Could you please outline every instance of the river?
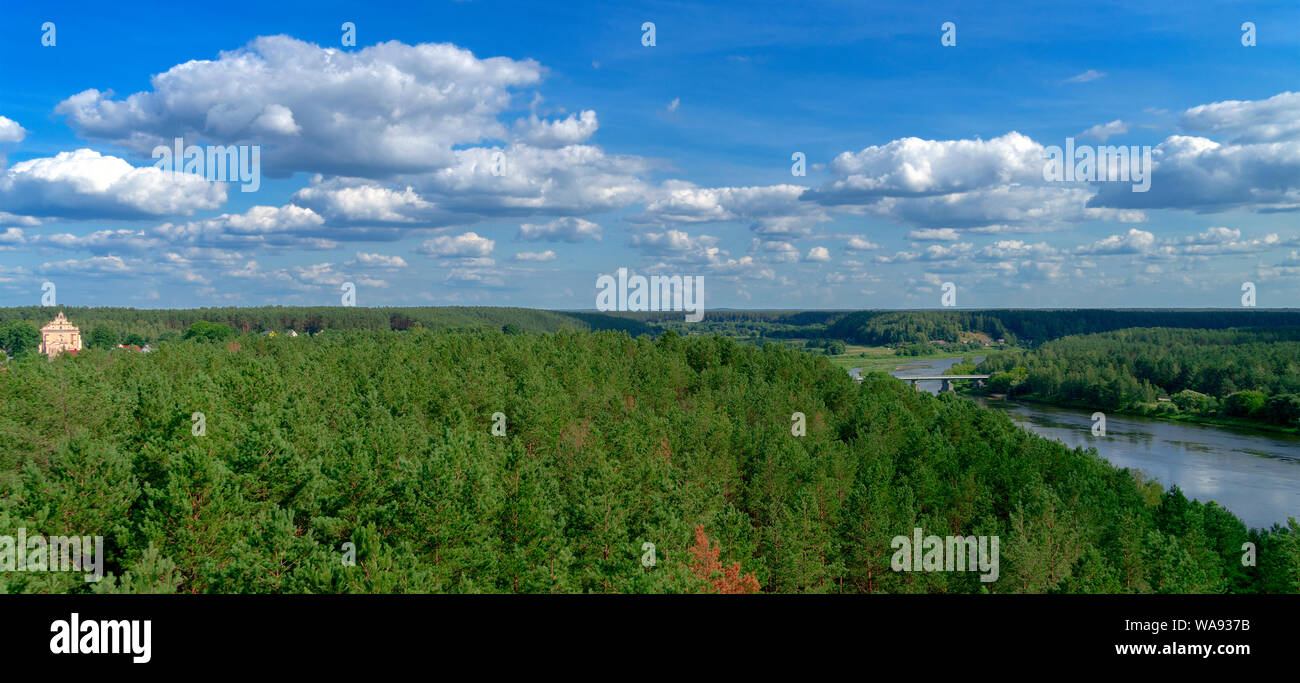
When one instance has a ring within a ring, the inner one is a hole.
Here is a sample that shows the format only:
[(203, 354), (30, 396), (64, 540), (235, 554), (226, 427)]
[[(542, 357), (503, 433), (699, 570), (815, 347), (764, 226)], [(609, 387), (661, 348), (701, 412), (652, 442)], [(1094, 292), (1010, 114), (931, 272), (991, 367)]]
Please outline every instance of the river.
[[(1252, 527), (1271, 527), (1274, 522), (1285, 525), (1287, 516), (1300, 517), (1300, 437), (1222, 427), (1172, 422), (1114, 414), (1106, 415), (1106, 436), (1092, 436), (1092, 412), (1033, 403), (979, 398), (981, 405), (1004, 412), (1017, 424), (1034, 433), (1058, 441), (1070, 447), (1091, 447), (1115, 466), (1141, 470), (1165, 486), (1176, 485), (1190, 498), (1217, 501)], [(961, 359), (949, 358), (906, 362), (890, 373), (897, 377), (941, 374)], [(940, 388), (940, 381), (922, 381), (918, 389), (936, 393)]]

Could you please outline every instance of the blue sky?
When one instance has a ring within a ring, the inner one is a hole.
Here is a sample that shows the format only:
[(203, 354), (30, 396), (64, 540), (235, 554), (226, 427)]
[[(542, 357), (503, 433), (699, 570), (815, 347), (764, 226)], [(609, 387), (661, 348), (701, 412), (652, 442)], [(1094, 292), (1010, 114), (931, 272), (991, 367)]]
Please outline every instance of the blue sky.
[[(1255, 282), (1260, 307), (1300, 304), (1300, 10), (1296, 3), (1023, 3), (1013, 8), (961, 3), (474, 3), (257, 3), (208, 6), (78, 3), (6, 9), (0, 32), (0, 305), (36, 305), (48, 280), (62, 304), (159, 307), (338, 304), (342, 282), (356, 283), (358, 305), (503, 305), (592, 309), (597, 276), (625, 267), (637, 272), (704, 276), (710, 308), (910, 308), (938, 306), (941, 282), (956, 283), (959, 307), (1240, 306), (1241, 282)], [(1151, 146), (1150, 192), (1134, 193), (1124, 183), (1046, 182), (1040, 173), (1046, 150), (1071, 136), (1081, 145)], [(262, 180), (258, 191), (159, 172), (150, 150), (179, 136), (188, 144), (259, 146)], [(941, 45), (943, 23), (955, 23), (956, 46)], [(1255, 24), (1256, 46), (1243, 46), (1243, 21)], [(795, 152), (806, 155), (806, 176), (791, 174)], [(344, 21), (356, 26), (356, 46), (342, 44)], [(655, 23), (655, 46), (643, 45), (643, 22)], [(45, 21), (54, 23), (54, 46), (42, 45)], [(488, 172), (499, 152), (503, 174)]]

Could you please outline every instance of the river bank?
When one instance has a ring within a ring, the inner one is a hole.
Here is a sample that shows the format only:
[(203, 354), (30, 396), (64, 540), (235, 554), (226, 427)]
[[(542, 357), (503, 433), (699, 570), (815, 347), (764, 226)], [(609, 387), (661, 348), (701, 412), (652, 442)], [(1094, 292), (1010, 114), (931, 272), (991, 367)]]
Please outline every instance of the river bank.
[[(1218, 427), (1245, 432), (1260, 432), (1300, 436), (1300, 428), (1275, 425), (1242, 418), (1220, 417), (1212, 417), (1183, 413), (1170, 415), (1166, 414), (1150, 413), (1129, 409), (1109, 409), (1100, 411), (1107, 415), (1122, 415), (1176, 423)], [(1077, 410), (1098, 411), (1095, 407), (1083, 404), (1064, 403), (1042, 400), (1031, 395), (1018, 395), (1004, 399)], [(981, 398), (993, 400), (999, 400), (988, 394), (972, 389), (959, 387), (958, 393), (969, 398)]]
[[(1267, 431), (1235, 425), (1214, 425), (1107, 411), (1106, 433), (1093, 435), (1092, 409), (1056, 406), (1048, 403), (967, 395), (987, 408), (1001, 411), (1027, 431), (1060, 442), (1072, 448), (1092, 449), (1114, 466), (1136, 470), (1166, 487), (1176, 485), (1190, 498), (1206, 501), (1214, 500), (1254, 528), (1270, 528), (1274, 523), (1286, 525), (1288, 516), (1300, 518), (1300, 435)], [(970, 354), (934, 359), (907, 359), (889, 373), (896, 377), (938, 375)], [(941, 388), (942, 381), (919, 381), (917, 389), (936, 394)]]

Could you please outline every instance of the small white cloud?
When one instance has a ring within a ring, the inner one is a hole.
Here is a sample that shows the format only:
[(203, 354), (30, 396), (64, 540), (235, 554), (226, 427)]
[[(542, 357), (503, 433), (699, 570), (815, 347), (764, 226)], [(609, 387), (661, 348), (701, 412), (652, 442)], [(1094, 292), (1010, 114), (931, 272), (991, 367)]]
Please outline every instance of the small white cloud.
[(916, 241), (957, 241), (960, 237), (956, 230), (949, 228), (939, 228), (935, 229), (920, 229), (908, 231), (907, 238)]
[(356, 256), (355, 263), (364, 266), (387, 268), (403, 268), (407, 267), (406, 261), (399, 256), (388, 255), (373, 253), (356, 252)]
[(554, 242), (563, 241), (573, 243), (581, 242), (589, 238), (597, 241), (601, 241), (601, 228), (598, 224), (584, 219), (573, 217), (564, 217), (541, 224), (521, 224), (516, 240), (522, 241), (537, 241), (542, 240)]
[(1080, 138), (1095, 140), (1101, 142), (1105, 142), (1109, 137), (1128, 133), (1129, 125), (1121, 120), (1117, 120), (1104, 124), (1098, 124), (1091, 127), (1079, 134)]
[(23, 244), (26, 240), (22, 229), (14, 227), (9, 227), (0, 233), (0, 250), (10, 248), (15, 245)]
[(1080, 83), (1089, 82), (1103, 78), (1108, 74), (1093, 69), (1089, 69), (1084, 72), (1076, 75), (1065, 80), (1066, 83)]
[(332, 263), (322, 263), (304, 267), (296, 266), (290, 269), (299, 281), (307, 284), (322, 285), (340, 285), (345, 279), (343, 274), (335, 270)]
[(550, 250), (539, 252), (520, 252), (514, 255), (515, 261), (532, 262), (547, 262), (556, 260), (556, 253)]
[(854, 237), (849, 239), (846, 247), (850, 252), (867, 251), (880, 249), (880, 245), (862, 238)]
[(1265, 143), (1300, 139), (1300, 92), (1287, 91), (1264, 100), (1248, 101), (1228, 100), (1193, 107), (1182, 113), (1182, 123), (1188, 130), (1208, 133), (1227, 137), (1229, 141), (1241, 143)]
[(47, 262), (42, 264), (39, 269), (42, 274), (93, 275), (114, 275), (131, 273), (132, 269), (122, 258), (115, 256), (96, 256), (80, 260), (75, 259), (56, 262)]
[(0, 115), (0, 143), (14, 143), (21, 142), (25, 137), (27, 131), (15, 121)]
[(773, 240), (763, 241), (756, 238), (751, 241), (750, 254), (760, 251), (768, 254), (767, 261), (774, 262), (792, 263), (799, 261), (799, 251), (792, 243), (785, 241)]
[(566, 119), (550, 121), (543, 120), (534, 115), (527, 119), (519, 119), (515, 125), (515, 133), (523, 140), (533, 146), (545, 148), (557, 148), (584, 142), (594, 134), (598, 127), (596, 112), (592, 110), (586, 110), (578, 114), (572, 114)]
[(468, 232), (457, 236), (442, 236), (427, 240), (414, 251), (418, 253), (437, 258), (469, 258), (486, 257), (490, 255), (494, 247), (494, 241), (479, 236), (473, 232)]
[(715, 246), (718, 242), (718, 238), (707, 235), (692, 237), (687, 232), (669, 229), (661, 233), (644, 233), (631, 236), (629, 243), (647, 253), (673, 257), (707, 261), (721, 254), (720, 250)]
[(1075, 249), (1076, 253), (1099, 255), (1122, 254), (1138, 254), (1150, 251), (1155, 244), (1155, 239), (1153, 233), (1133, 228), (1123, 235), (1112, 235), (1088, 245), (1080, 246)]

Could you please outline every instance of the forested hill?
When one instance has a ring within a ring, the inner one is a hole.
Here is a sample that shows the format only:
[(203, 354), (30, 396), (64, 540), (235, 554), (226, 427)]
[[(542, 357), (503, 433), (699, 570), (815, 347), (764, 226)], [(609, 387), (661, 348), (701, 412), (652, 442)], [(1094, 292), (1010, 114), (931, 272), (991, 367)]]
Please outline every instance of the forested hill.
[(498, 330), (508, 326), (522, 332), (554, 332), (564, 329), (622, 330), (634, 335), (651, 332), (650, 328), (639, 321), (596, 313), (578, 314), (526, 308), (491, 307), (399, 307), (381, 308), (336, 306), (298, 307), (277, 306), (180, 309), (146, 309), (99, 307), (32, 307), (0, 308), (0, 323), (19, 320), (43, 326), (60, 310), (87, 335), (95, 328), (104, 327), (119, 339), (134, 334), (149, 342), (178, 336), (194, 322), (204, 321), (225, 324), (239, 333), (292, 330), (310, 333), (325, 330), (369, 329), (374, 330), (406, 330), (418, 325), (431, 329), (459, 328), (464, 329), (489, 327)]
[[(1163, 490), (1088, 453), (1030, 435), (1000, 414), (955, 396), (931, 397), (884, 375), (869, 375), (860, 386), (824, 358), (772, 345), (756, 348), (716, 336), (635, 338), (617, 332), (503, 333), (416, 331), (348, 331), (307, 338), (248, 336), (215, 344), (193, 340), (166, 343), (149, 355), (91, 349), (50, 361), (32, 354), (11, 360), (0, 373), (0, 533), (103, 535), (112, 576), (93, 586), (96, 591), (265, 592), (646, 592), (710, 590), (783, 592), (1300, 591), (1300, 527), (1250, 532), (1229, 511)], [(1000, 537), (998, 580), (981, 583), (978, 572), (893, 572), (893, 539), (919, 527), (927, 534)], [(0, 591), (87, 591), (79, 573), (0, 572)], [(1258, 545), (1258, 567), (1241, 567), (1241, 547), (1248, 540)], [(792, 435), (793, 414), (806, 417), (806, 436)], [(356, 566), (346, 565), (346, 542), (355, 543)], [(646, 567), (647, 542), (655, 545), (655, 561)]]
[(1155, 413), (1167, 417), (1237, 418), (1293, 428), (1300, 422), (1300, 326), (1219, 330), (1196, 330), (1157, 328), (1136, 328), (1098, 334), (1070, 336), (1044, 344), (1032, 350), (994, 353), (975, 370), (994, 374), (988, 387), (996, 392), (1065, 405), (1085, 406), (1094, 410), (1125, 410)]
[(1012, 344), (1030, 342), (1037, 344), (1070, 335), (1104, 332), (1135, 327), (1160, 327), (1215, 330), (1236, 327), (1271, 327), (1300, 325), (1300, 310), (1278, 310), (1245, 308), (1200, 310), (1144, 309), (1100, 309), (878, 310), (848, 311), (734, 310), (708, 311), (701, 323), (683, 323), (681, 312), (613, 313), (609, 316), (645, 323), (655, 330), (674, 329), (684, 333), (704, 332), (753, 338), (832, 338), (868, 345), (922, 344), (933, 341), (962, 342), (980, 334), (991, 340), (1003, 339)]
[(1213, 330), (1239, 327), (1300, 326), (1300, 310), (1243, 309), (1206, 310), (1128, 309), (1027, 310), (921, 311), (863, 311), (844, 315), (828, 326), (828, 336), (869, 344), (915, 343), (938, 340), (960, 342), (962, 333), (982, 333), (994, 338), (1038, 343), (1070, 335), (1103, 332), (1135, 327), (1159, 327), (1209, 329)]
[(684, 334), (711, 333), (762, 339), (803, 338), (831, 338), (872, 345), (970, 341), (972, 334), (1014, 343), (1028, 341), (1037, 344), (1064, 336), (1149, 326), (1206, 329), (1300, 325), (1300, 311), (1247, 309), (1203, 310), (1044, 310), (792, 311), (733, 310), (707, 311), (703, 322), (685, 323), (681, 312), (630, 313), (626, 312), (561, 311), (498, 307), (396, 307), (378, 308), (341, 306), (168, 309), (33, 307), (0, 308), (0, 338), (7, 323), (19, 321), (37, 328), (52, 319), (60, 309), (80, 328), (85, 340), (98, 330), (98, 339), (137, 344), (177, 338), (193, 323), (202, 321), (227, 325), (239, 334), (290, 330), (309, 333), (325, 330), (406, 330), (418, 326), (430, 329), (508, 329), (518, 332), (554, 332), (564, 329), (625, 331), (631, 336), (659, 334), (670, 328)]

